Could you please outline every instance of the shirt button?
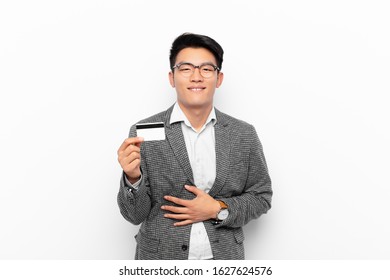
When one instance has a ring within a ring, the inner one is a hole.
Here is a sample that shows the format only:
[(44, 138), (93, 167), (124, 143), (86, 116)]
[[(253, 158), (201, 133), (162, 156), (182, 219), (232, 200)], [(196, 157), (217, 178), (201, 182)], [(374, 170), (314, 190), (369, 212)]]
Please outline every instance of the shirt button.
[(189, 248), (188, 247), (187, 245), (182, 245), (182, 247), (181, 247), (183, 251), (185, 251)]

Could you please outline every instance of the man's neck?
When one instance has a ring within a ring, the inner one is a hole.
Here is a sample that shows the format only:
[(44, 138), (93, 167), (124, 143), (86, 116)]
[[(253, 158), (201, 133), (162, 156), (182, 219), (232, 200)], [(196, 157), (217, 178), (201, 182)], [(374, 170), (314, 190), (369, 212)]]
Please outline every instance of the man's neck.
[(179, 104), (178, 104), (185, 115), (191, 124), (194, 129), (199, 132), (207, 120), (208, 117), (213, 107), (211, 104), (209, 107), (188, 108), (185, 107), (180, 104)]

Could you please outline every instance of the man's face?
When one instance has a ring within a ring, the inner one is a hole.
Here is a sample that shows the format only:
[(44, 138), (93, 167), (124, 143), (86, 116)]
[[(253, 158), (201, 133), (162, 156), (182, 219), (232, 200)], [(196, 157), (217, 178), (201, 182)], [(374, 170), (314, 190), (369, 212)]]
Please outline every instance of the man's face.
[[(208, 78), (204, 78), (201, 74), (199, 68), (196, 68), (194, 72), (188, 77), (183, 76), (178, 69), (175, 68), (169, 75), (170, 84), (176, 88), (178, 104), (187, 109), (208, 109), (212, 107), (213, 103), (213, 98), (216, 87), (217, 88), (221, 85), (223, 78), (223, 73), (213, 72), (212, 76)], [(190, 63), (196, 66), (209, 63), (210, 64), (217, 65), (216, 59), (211, 52), (204, 48), (185, 48), (177, 54), (175, 65), (185, 62), (186, 63)]]

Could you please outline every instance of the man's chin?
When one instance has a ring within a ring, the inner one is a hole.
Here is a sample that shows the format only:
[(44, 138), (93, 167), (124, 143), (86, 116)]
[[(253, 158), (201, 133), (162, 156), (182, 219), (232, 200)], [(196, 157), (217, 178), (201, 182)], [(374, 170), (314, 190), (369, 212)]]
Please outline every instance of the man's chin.
[(210, 108), (214, 104), (211, 102), (192, 102), (180, 103), (180, 102), (178, 103), (188, 109), (192, 109), (197, 110)]

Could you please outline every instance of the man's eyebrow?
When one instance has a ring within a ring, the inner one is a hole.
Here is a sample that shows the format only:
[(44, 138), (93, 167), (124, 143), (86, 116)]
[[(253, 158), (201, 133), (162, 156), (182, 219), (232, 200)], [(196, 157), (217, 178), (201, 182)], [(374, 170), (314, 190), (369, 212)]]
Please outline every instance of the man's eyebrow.
[[(197, 66), (193, 63), (188, 61), (179, 61), (181, 62), (177, 62), (176, 65), (181, 64), (187, 64), (185, 63), (190, 64)], [(199, 65), (209, 64), (216, 65), (216, 63), (209, 61), (205, 61), (207, 62), (203, 62), (200, 64)]]

